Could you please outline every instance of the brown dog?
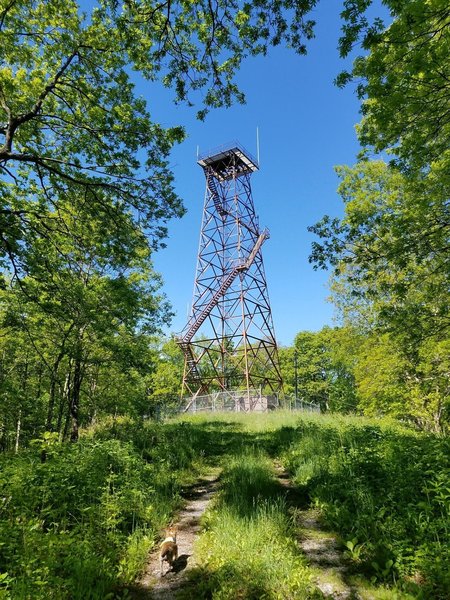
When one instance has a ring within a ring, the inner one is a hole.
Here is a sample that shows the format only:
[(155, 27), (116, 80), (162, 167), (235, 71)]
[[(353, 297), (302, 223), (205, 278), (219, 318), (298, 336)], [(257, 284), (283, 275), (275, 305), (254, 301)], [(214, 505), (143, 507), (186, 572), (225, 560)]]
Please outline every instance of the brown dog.
[(176, 543), (177, 531), (176, 527), (171, 527), (166, 530), (166, 536), (160, 547), (160, 577), (164, 576), (163, 575), (163, 562), (166, 561), (169, 566), (166, 572), (167, 573), (173, 565), (173, 562), (177, 559), (178, 555), (178, 548)]

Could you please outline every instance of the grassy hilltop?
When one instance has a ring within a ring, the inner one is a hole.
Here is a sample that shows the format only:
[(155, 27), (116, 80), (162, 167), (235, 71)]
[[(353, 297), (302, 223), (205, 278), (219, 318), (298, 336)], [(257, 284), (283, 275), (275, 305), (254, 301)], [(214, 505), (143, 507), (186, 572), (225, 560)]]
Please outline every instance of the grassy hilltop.
[(313, 573), (298, 548), (296, 510), (288, 506), (274, 475), (274, 463), (286, 469), (298, 493), (298, 511), (314, 505), (324, 526), (336, 533), (352, 578), (368, 597), (447, 598), (450, 590), (448, 570), (449, 554), (449, 439), (416, 432), (393, 422), (354, 417), (311, 415), (280, 412), (265, 415), (218, 414), (181, 418), (162, 423), (110, 419), (84, 431), (78, 444), (62, 445), (50, 436), (35, 441), (33, 447), (14, 456), (1, 456), (0, 599), (125, 598), (128, 584), (137, 577), (161, 529), (172, 519), (182, 503), (183, 490), (212, 467), (222, 467), (221, 488), (204, 520), (205, 529), (197, 548), (201, 566), (186, 593), (193, 598), (321, 598), (313, 583)]

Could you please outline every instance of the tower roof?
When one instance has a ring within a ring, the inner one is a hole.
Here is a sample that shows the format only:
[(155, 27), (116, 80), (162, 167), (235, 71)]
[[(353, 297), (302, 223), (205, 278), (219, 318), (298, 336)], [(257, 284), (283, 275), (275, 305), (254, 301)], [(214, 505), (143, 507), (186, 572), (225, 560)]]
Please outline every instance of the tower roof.
[(204, 169), (208, 168), (212, 170), (217, 179), (222, 180), (230, 179), (233, 177), (254, 172), (259, 169), (257, 160), (237, 142), (231, 142), (231, 143), (209, 151), (207, 153), (200, 155), (197, 162)]

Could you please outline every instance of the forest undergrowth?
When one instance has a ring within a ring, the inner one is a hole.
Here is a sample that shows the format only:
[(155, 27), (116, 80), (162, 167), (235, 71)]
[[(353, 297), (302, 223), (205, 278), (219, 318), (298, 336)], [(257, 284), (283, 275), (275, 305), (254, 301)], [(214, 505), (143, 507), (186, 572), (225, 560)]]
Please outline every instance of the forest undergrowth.
[(273, 460), (282, 460), (306, 505), (318, 508), (324, 524), (337, 533), (351, 573), (365, 580), (378, 597), (449, 598), (450, 497), (449, 438), (418, 433), (393, 422), (350, 417), (303, 415), (282, 412), (265, 415), (209, 415), (177, 419), (164, 423), (108, 419), (85, 431), (77, 444), (61, 444), (50, 434), (15, 455), (0, 455), (0, 599), (118, 599), (127, 597), (127, 585), (138, 576), (159, 534), (181, 506), (183, 491), (212, 466), (223, 465), (221, 490), (204, 520), (204, 532), (198, 543), (199, 567), (193, 574), (184, 598), (318, 598), (308, 567), (295, 542), (296, 525), (274, 475)]

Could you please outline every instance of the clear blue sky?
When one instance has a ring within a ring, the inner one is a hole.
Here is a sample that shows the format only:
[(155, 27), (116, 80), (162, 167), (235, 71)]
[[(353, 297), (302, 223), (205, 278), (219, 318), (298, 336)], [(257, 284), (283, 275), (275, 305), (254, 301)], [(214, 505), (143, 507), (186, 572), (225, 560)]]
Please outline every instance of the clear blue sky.
[(196, 163), (197, 145), (201, 152), (236, 139), (256, 156), (256, 126), (260, 133), (260, 171), (252, 176), (253, 198), (261, 226), (270, 228), (271, 236), (262, 249), (277, 341), (282, 345), (290, 345), (300, 330), (317, 330), (333, 322), (333, 306), (328, 302), (327, 273), (314, 271), (308, 260), (313, 237), (307, 230), (307, 226), (315, 223), (326, 213), (335, 216), (343, 214), (342, 202), (336, 192), (338, 181), (333, 169), (336, 164), (354, 164), (359, 147), (354, 126), (360, 120), (359, 103), (352, 88), (341, 90), (334, 86), (333, 78), (350, 63), (339, 58), (337, 45), (340, 34), (340, 2), (326, 0), (313, 13), (317, 22), (315, 39), (310, 42), (307, 56), (298, 56), (284, 48), (273, 49), (268, 56), (248, 60), (240, 71), (238, 82), (247, 99), (246, 105), (211, 112), (204, 123), (195, 119), (196, 109), (174, 106), (170, 100), (171, 94), (154, 86), (148, 94), (149, 109), (154, 119), (166, 126), (181, 124), (185, 126), (188, 136), (186, 141), (174, 149), (171, 161), (176, 180), (176, 189), (189, 212), (182, 220), (170, 222), (167, 248), (153, 255), (155, 267), (164, 279), (164, 290), (176, 313), (170, 331), (179, 332), (184, 327), (192, 296), (205, 187), (203, 171)]

